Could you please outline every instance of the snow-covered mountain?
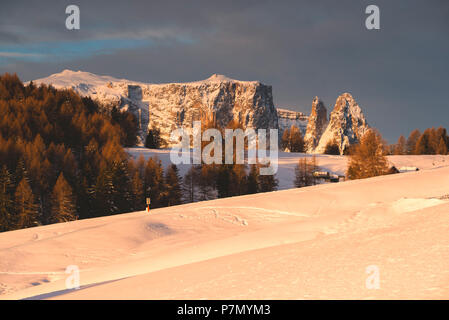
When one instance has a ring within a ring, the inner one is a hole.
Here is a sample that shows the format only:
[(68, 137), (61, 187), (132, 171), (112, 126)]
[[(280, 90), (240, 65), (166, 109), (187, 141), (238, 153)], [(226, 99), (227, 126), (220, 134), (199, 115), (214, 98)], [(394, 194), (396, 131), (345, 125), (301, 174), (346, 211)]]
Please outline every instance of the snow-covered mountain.
[(326, 106), (318, 97), (314, 98), (310, 117), (303, 113), (274, 107), (273, 102), (272, 87), (257, 81), (242, 81), (215, 74), (205, 80), (185, 83), (152, 84), (96, 75), (88, 72), (66, 70), (45, 78), (34, 80), (36, 84), (50, 84), (57, 88), (71, 88), (83, 96), (89, 96), (105, 105), (114, 105), (131, 112), (138, 118), (140, 127), (139, 138), (142, 146), (149, 128), (156, 127), (161, 131), (161, 137), (170, 147), (170, 133), (176, 128), (182, 127), (190, 129), (194, 120), (200, 120), (202, 114), (214, 116), (219, 125), (225, 125), (231, 120), (236, 120), (246, 127), (257, 129), (280, 129), (280, 136), (283, 130), (294, 125), (300, 129), (305, 137), (306, 149), (308, 153), (323, 153), (327, 144), (335, 140), (342, 154), (349, 145), (357, 142), (368, 128), (365, 118), (359, 106), (349, 93), (343, 94), (338, 98), (328, 123)]
[(369, 127), (361, 109), (350, 93), (344, 93), (338, 97), (334, 108), (330, 115), (329, 122), (319, 141), (318, 145), (314, 151), (316, 153), (324, 153), (327, 144), (335, 141), (340, 150), (340, 154), (343, 154), (348, 147), (353, 144), (358, 142), (361, 136), (367, 131)]
[(173, 129), (181, 127), (191, 128), (193, 120), (200, 120), (202, 114), (214, 115), (219, 125), (224, 125), (231, 120), (237, 120), (246, 127), (258, 128), (278, 128), (277, 112), (273, 104), (272, 87), (256, 81), (242, 81), (231, 79), (225, 76), (215, 74), (206, 80), (186, 83), (151, 84), (97, 75), (87, 72), (64, 70), (63, 72), (41, 79), (33, 80), (38, 84), (42, 83), (51, 84), (57, 88), (71, 88), (83, 96), (88, 96), (104, 104), (114, 104), (135, 114), (139, 120), (141, 144), (144, 140), (148, 129), (154, 126), (161, 130), (161, 138), (169, 144), (170, 134)]

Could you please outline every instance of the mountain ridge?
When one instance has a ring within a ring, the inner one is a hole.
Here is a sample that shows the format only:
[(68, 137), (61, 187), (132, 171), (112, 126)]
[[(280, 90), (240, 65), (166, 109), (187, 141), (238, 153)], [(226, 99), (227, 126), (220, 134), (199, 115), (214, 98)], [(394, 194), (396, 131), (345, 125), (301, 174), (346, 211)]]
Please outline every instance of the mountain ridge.
[(52, 85), (57, 88), (71, 88), (81, 95), (88, 96), (104, 105), (118, 105), (119, 109), (129, 111), (135, 115), (139, 123), (139, 146), (144, 144), (148, 130), (154, 127), (160, 129), (162, 138), (167, 147), (171, 146), (170, 134), (173, 129), (183, 127), (190, 129), (194, 120), (200, 120), (203, 114), (215, 114), (219, 125), (226, 125), (231, 119), (242, 123), (244, 127), (251, 127), (255, 129), (279, 129), (281, 137), (283, 130), (295, 125), (300, 129), (305, 141), (305, 152), (310, 153), (324, 153), (328, 143), (336, 142), (342, 155), (350, 145), (358, 142), (359, 138), (367, 130), (368, 125), (361, 109), (350, 93), (345, 92), (339, 96), (328, 120), (327, 110), (322, 100), (316, 96), (313, 100), (310, 116), (300, 112), (275, 107), (273, 102), (272, 87), (259, 81), (245, 81), (233, 79), (221, 74), (213, 74), (207, 79), (189, 82), (157, 83), (148, 83), (123, 79), (81, 71), (66, 70), (43, 78), (33, 80), (34, 83)]

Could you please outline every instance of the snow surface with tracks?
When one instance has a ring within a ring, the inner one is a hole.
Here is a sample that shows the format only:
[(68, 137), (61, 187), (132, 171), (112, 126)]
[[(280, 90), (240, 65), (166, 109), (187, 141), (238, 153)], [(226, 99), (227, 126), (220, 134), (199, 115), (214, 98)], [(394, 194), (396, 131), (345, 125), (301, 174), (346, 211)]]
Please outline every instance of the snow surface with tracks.
[[(449, 299), (449, 169), (447, 156), (395, 156), (388, 159), (397, 166), (418, 166), (420, 171), (331, 184), (201, 202), (153, 210), (149, 213), (139, 212), (44, 226), (9, 232), (0, 233), (0, 299), (277, 299)], [(345, 156), (319, 156), (320, 165), (334, 172), (345, 172), (346, 163)], [(74, 264), (80, 268), (80, 290), (66, 289), (66, 267)], [(280, 154), (280, 178), (289, 175), (300, 154)], [(370, 265), (379, 269), (379, 289), (373, 289), (366, 286)], [(165, 151), (133, 150), (131, 154), (143, 153), (148, 156), (157, 152), (162, 159)]]

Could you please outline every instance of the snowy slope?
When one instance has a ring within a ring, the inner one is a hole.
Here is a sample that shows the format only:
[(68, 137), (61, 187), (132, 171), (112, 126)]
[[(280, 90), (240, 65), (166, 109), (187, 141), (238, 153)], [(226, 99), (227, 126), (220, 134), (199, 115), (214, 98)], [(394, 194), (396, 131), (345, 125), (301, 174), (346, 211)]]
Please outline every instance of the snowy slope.
[(120, 101), (120, 98), (127, 95), (127, 85), (132, 84), (137, 85), (141, 83), (124, 79), (118, 79), (113, 77), (97, 75), (92, 73), (81, 71), (66, 70), (52, 75), (48, 77), (34, 80), (32, 82), (38, 85), (41, 84), (51, 85), (59, 89), (65, 89), (69, 88), (73, 89), (81, 95), (84, 96), (89, 96), (101, 102), (106, 104)]
[[(431, 169), (368, 179), (217, 200), (153, 210), (150, 214), (139, 212), (0, 233), (0, 298), (58, 298), (81, 299), (104, 298), (169, 299), (173, 298), (264, 299), (354, 298), (359, 299), (382, 298), (449, 298), (449, 202), (443, 197), (449, 193), (449, 168), (440, 163)], [(65, 290), (66, 275), (64, 271), (68, 265), (77, 265), (81, 271), (81, 290)], [(373, 264), (379, 269), (380, 289), (368, 289), (365, 284), (368, 276), (365, 269)], [(413, 162), (428, 163), (427, 158)], [(397, 159), (403, 163), (411, 159)]]
[[(101, 87), (106, 85), (111, 82), (122, 83), (128, 83), (138, 85), (156, 85), (163, 86), (168, 84), (157, 84), (134, 81), (126, 79), (120, 79), (109, 76), (99, 75), (83, 71), (75, 71), (67, 69), (59, 73), (53, 74), (47, 77), (34, 80), (32, 81), (36, 84), (42, 84), (52, 85), (57, 88), (67, 88), (72, 87), (76, 88), (77, 85), (84, 84), (89, 85), (92, 87)], [(258, 81), (243, 81), (232, 79), (224, 75), (214, 74), (204, 80), (181, 83), (167, 83), (170, 84), (179, 84), (193, 86), (200, 86), (212, 82), (232, 82), (256, 84)], [(86, 95), (89, 94), (89, 91), (80, 91)], [(118, 91), (115, 93), (119, 94), (122, 93)]]

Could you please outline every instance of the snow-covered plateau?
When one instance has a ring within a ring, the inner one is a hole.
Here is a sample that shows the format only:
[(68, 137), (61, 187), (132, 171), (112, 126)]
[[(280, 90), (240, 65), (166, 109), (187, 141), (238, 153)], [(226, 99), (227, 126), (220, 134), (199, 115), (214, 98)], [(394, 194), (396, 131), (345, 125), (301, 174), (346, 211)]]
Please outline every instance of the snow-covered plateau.
[(350, 93), (344, 93), (339, 96), (328, 119), (326, 107), (319, 97), (313, 98), (310, 116), (300, 112), (275, 107), (271, 86), (257, 81), (244, 81), (232, 79), (223, 75), (214, 74), (205, 80), (183, 83), (152, 84), (98, 75), (89, 72), (65, 70), (42, 79), (32, 80), (36, 84), (48, 84), (60, 89), (72, 89), (82, 96), (88, 96), (104, 105), (114, 105), (135, 115), (139, 124), (139, 145), (143, 146), (149, 128), (156, 128), (160, 130), (164, 146), (171, 146), (170, 134), (174, 130), (181, 127), (188, 130), (192, 128), (193, 121), (205, 118), (213, 118), (219, 126), (224, 126), (232, 120), (241, 124), (244, 128), (263, 129), (279, 129), (279, 137), (284, 130), (294, 125), (301, 130), (306, 143), (306, 151), (310, 153), (323, 153), (329, 143), (337, 145), (341, 155), (351, 145), (357, 143), (362, 135), (368, 130), (368, 124), (360, 107)]
[[(0, 233), (0, 299), (296, 299), (449, 299), (449, 156), (395, 156), (388, 159), (397, 166), (417, 166), (419, 171), (344, 182), (201, 202), (152, 210), (50, 225), (8, 232)], [(344, 172), (346, 165), (345, 156), (319, 156), (320, 165), (334, 172)], [(290, 175), (293, 166), (303, 154), (281, 154), (279, 178)], [(80, 289), (66, 288), (68, 265), (79, 268)], [(148, 156), (158, 153), (161, 158), (168, 156), (164, 150), (130, 149), (132, 155), (143, 153)], [(372, 286), (373, 269), (379, 285)]]

